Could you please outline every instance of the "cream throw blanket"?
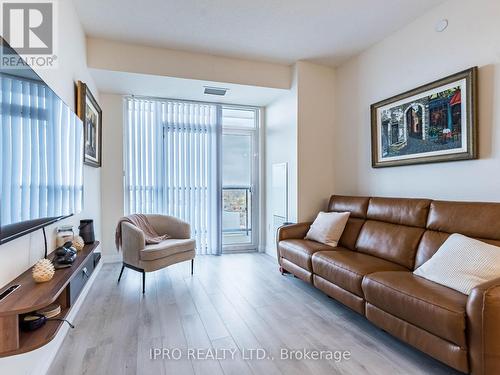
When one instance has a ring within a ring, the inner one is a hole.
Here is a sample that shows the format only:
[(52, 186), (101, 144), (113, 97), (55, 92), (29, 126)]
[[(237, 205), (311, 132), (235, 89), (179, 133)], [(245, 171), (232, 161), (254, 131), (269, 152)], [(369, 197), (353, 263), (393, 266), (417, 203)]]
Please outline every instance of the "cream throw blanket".
[(120, 219), (117, 225), (115, 233), (115, 244), (118, 251), (121, 249), (122, 241), (122, 234), (121, 225), (124, 221), (130, 223), (140, 229), (144, 234), (146, 244), (157, 244), (164, 240), (165, 240), (171, 237), (166, 234), (162, 235), (158, 234), (152, 226), (145, 215), (141, 214), (134, 214), (127, 216)]

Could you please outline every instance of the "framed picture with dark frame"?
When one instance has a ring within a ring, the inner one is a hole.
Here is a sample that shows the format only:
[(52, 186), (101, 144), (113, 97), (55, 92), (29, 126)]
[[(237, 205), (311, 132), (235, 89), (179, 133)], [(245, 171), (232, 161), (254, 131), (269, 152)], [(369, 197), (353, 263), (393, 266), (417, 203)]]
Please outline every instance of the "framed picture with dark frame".
[(477, 135), (477, 66), (463, 71), (371, 105), (372, 166), (375, 168), (427, 163), (474, 159), (478, 158)]
[(102, 164), (102, 110), (91, 92), (85, 83), (78, 81), (77, 84), (77, 116), (83, 121), (84, 127), (84, 164), (99, 168)]

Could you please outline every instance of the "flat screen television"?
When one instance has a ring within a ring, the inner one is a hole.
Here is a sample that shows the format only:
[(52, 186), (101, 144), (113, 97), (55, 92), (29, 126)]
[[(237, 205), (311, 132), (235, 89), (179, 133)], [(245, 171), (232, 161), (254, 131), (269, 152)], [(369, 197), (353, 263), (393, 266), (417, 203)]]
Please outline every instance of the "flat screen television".
[[(83, 203), (83, 124), (77, 116), (29, 66), (25, 65), (16, 68), (0, 66), (0, 231), (0, 244), (7, 242), (81, 211)], [(15, 51), (0, 37), (2, 55), (17, 55)]]

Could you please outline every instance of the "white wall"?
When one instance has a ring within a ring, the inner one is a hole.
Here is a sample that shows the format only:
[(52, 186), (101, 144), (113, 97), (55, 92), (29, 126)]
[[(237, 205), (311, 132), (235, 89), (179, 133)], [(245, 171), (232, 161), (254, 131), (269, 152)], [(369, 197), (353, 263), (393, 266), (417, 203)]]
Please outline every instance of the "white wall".
[[(74, 110), (75, 106), (75, 81), (80, 80), (86, 82), (96, 97), (98, 97), (97, 89), (87, 69), (86, 62), (85, 39), (78, 17), (71, 1), (58, 1), (58, 48), (57, 52), (58, 60), (58, 68), (51, 70), (47, 69), (38, 71), (43, 80)], [(43, 256), (43, 237), (40, 231), (34, 233), (0, 246), (0, 285), (4, 285), (31, 266)], [(84, 171), (84, 209), (81, 214), (61, 222), (48, 228), (48, 234), (50, 234), (50, 251), (55, 248), (55, 232), (57, 225), (72, 223), (76, 226), (81, 218), (91, 218), (95, 220), (94, 224), (97, 238), (100, 238), (100, 169), (85, 166)], [(37, 370), (47, 361), (51, 359), (54, 342), (37, 350), (24, 354), (0, 359), (0, 366), (2, 373), (15, 374), (37, 374)]]
[(121, 259), (121, 253), (118, 253), (115, 247), (114, 235), (117, 222), (124, 214), (124, 196), (123, 173), (123, 101), (122, 96), (110, 94), (100, 94), (101, 106), (103, 110), (103, 123), (107, 125), (103, 129), (103, 158), (101, 184), (102, 204), (102, 243), (101, 247), (103, 256), (107, 260), (117, 260)]
[[(41, 69), (37, 71), (40, 76), (65, 102), (71, 108), (75, 111), (75, 82), (79, 80), (86, 82), (93, 93), (98, 98), (97, 89), (88, 71), (86, 63), (85, 37), (72, 2), (62, 1), (58, 3), (59, 7), (58, 28), (58, 67), (54, 69)], [(34, 264), (43, 254), (43, 237), (41, 231), (34, 233), (0, 246), (0, 285), (4, 285)], [(84, 166), (84, 208), (81, 214), (58, 223), (48, 228), (46, 233), (50, 234), (49, 240), (52, 241), (49, 251), (54, 249), (56, 227), (63, 224), (74, 224), (76, 231), (80, 218), (90, 218), (95, 220), (94, 224), (97, 238), (100, 236), (100, 169)]]
[(88, 64), (92, 68), (121, 72), (126, 72), (220, 82), (285, 89), (289, 89), (291, 82), (291, 67), (287, 65), (224, 57), (200, 53), (195, 53), (133, 44), (93, 38), (88, 38), (87, 42), (88, 50)]
[(265, 197), (265, 231), (266, 251), (271, 255), (276, 256), (275, 251), (275, 234), (273, 222), (272, 181), (272, 165), (276, 163), (288, 163), (288, 182), (289, 186), (288, 197), (288, 220), (293, 221), (297, 221), (297, 211), (298, 207), (297, 192), (297, 93), (296, 74), (294, 71), (294, 77), (291, 89), (277, 100), (266, 107), (265, 114), (264, 138), (265, 150), (265, 187), (264, 191)]
[(298, 204), (297, 221), (312, 221), (319, 211), (326, 209), (328, 200), (334, 189), (334, 171), (335, 157), (333, 144), (334, 140), (334, 106), (335, 74), (333, 69), (320, 65), (299, 61), (296, 65), (298, 81), (298, 123), (297, 127), (298, 133), (297, 149), (298, 171), (297, 188)]
[[(498, 20), (500, 4), (497, 0), (457, 0), (447, 2), (426, 14), (396, 33), (339, 67), (336, 73), (337, 79), (336, 92), (335, 175), (336, 193), (466, 200), (500, 201), (500, 24)], [(479, 160), (377, 169), (371, 169), (370, 138), (370, 104), (475, 65), (479, 66)], [(449, 26), (442, 34), (434, 31), (434, 24), (443, 17), (449, 19)]]
[(265, 159), (266, 179), (265, 183), (266, 203), (266, 252), (275, 257), (275, 233), (272, 212), (272, 164), (288, 162), (289, 182), (289, 221), (296, 222), (312, 220), (317, 212), (326, 208), (327, 201), (334, 189), (334, 94), (335, 74), (333, 69), (308, 62), (299, 61), (295, 64), (292, 89), (277, 100), (266, 107), (265, 134)]

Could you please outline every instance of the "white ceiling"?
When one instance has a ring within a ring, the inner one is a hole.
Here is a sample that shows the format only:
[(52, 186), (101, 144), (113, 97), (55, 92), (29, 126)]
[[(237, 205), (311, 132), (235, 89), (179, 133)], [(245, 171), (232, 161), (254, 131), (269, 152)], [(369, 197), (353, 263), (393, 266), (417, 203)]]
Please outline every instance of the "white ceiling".
[(291, 64), (298, 60), (305, 60), (335, 66), (394, 32), (444, 0), (139, 0), (74, 0), (82, 23), (87, 35), (147, 45), (242, 58)]
[[(222, 103), (239, 104), (259, 106), (264, 106), (270, 103), (283, 94), (286, 90), (270, 88), (213, 82), (151, 75), (95, 69), (90, 69), (92, 75), (98, 87), (99, 93), (111, 93), (125, 95), (135, 95), (177, 99), (193, 100)], [(211, 86), (227, 88), (229, 89), (224, 97), (203, 94), (204, 86)]]

